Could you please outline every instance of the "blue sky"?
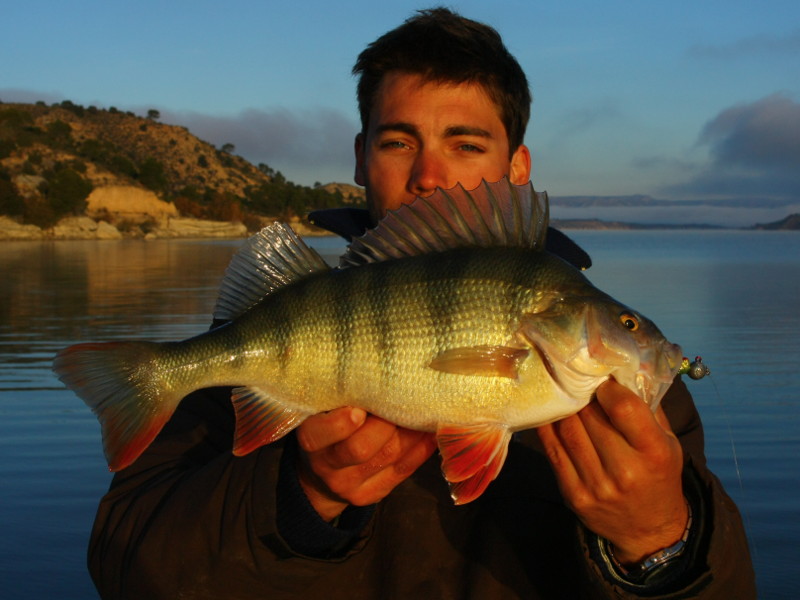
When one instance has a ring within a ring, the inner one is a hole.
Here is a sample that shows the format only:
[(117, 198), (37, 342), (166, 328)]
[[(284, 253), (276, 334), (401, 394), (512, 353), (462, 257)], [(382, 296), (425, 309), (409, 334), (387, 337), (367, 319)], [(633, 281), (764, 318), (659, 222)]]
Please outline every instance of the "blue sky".
[[(626, 0), (543, 2), (524, 0), (481, 2), (474, 0), (446, 4), (469, 17), (486, 22), (498, 29), (528, 75), (535, 101), (526, 143), (532, 148), (534, 186), (558, 196), (644, 194), (666, 199), (758, 197), (800, 199), (800, 3), (795, 0), (656, 2)], [(430, 2), (312, 1), (299, 2), (175, 0), (168, 2), (115, 0), (63, 2), (30, 0), (3, 3), (0, 30), (0, 101), (69, 100), (85, 106), (114, 107), (144, 115), (149, 108), (160, 110), (162, 122), (184, 125), (213, 144), (234, 143), (237, 153), (256, 163), (264, 162), (300, 183), (352, 181), (352, 141), (358, 126), (350, 68), (361, 48)]]

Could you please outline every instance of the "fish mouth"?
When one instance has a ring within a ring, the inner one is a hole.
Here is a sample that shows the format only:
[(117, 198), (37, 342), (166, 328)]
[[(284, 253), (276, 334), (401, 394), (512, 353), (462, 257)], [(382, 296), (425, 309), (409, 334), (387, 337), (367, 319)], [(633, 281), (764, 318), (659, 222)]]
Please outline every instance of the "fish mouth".
[(654, 410), (658, 405), (677, 375), (682, 358), (681, 347), (665, 340), (662, 343), (639, 354), (638, 368), (633, 368), (629, 365), (615, 368), (611, 367), (603, 369), (581, 369), (580, 365), (585, 366), (591, 362), (586, 360), (589, 351), (584, 347), (570, 360), (558, 360), (551, 356), (541, 344), (535, 343), (531, 344), (532, 349), (537, 353), (544, 368), (555, 386), (563, 393), (575, 400), (585, 400), (591, 397), (600, 384), (611, 378), (632, 391)]
[(679, 345), (664, 340), (661, 344), (642, 352), (639, 369), (627, 372), (622, 368), (612, 374), (617, 381), (635, 393), (641, 398), (654, 410), (656, 409), (677, 375), (682, 361), (682, 351)]

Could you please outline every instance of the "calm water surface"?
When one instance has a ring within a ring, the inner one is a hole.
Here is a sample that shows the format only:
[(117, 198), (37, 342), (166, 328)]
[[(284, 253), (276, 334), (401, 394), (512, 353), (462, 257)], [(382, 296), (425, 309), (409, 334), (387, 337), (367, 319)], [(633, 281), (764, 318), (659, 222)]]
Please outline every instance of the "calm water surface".
[[(207, 329), (221, 276), (239, 241), (126, 241), (114, 242), (0, 243), (0, 526), (0, 593), (3, 598), (97, 598), (85, 567), (86, 546), (97, 502), (111, 481), (101, 451), (99, 427), (91, 412), (56, 380), (48, 367), (55, 351), (78, 341), (138, 338), (156, 340), (181, 339)], [(713, 376), (690, 385), (704, 419), (710, 464), (744, 512), (762, 599), (797, 597), (800, 525), (800, 342), (800, 234), (771, 232), (571, 232), (592, 255), (596, 265), (587, 273), (596, 285), (653, 318), (670, 339), (681, 344), (687, 356), (702, 355)], [(311, 242), (334, 255), (343, 247), (338, 240), (325, 238)]]

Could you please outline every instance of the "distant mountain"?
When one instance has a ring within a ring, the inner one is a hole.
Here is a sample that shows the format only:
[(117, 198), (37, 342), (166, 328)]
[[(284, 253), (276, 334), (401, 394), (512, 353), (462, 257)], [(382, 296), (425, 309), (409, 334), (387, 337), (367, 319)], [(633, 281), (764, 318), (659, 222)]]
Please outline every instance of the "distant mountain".
[(794, 213), (778, 221), (765, 224), (757, 224), (750, 229), (763, 230), (800, 230), (800, 214)]
[(550, 224), (557, 229), (605, 230), (636, 230), (659, 229), (723, 229), (724, 227), (712, 224), (665, 224), (661, 223), (655, 224), (614, 221), (595, 219), (553, 219)]
[(734, 198), (714, 200), (671, 200), (655, 199), (647, 195), (627, 195), (625, 196), (550, 196), (551, 205), (569, 208), (626, 207), (645, 208), (668, 207), (689, 207), (706, 206), (724, 208), (779, 208), (793, 204), (797, 204), (798, 200), (787, 200), (767, 198)]

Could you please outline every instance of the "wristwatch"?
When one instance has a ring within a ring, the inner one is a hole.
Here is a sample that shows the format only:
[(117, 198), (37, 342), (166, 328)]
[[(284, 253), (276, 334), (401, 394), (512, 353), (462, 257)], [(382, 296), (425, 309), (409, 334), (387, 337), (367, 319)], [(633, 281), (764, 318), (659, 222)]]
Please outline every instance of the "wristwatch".
[(692, 512), (691, 505), (687, 502), (688, 517), (685, 529), (680, 539), (673, 544), (654, 553), (633, 566), (626, 567), (619, 563), (613, 552), (613, 546), (606, 541), (606, 552), (616, 570), (624, 579), (633, 583), (639, 583), (645, 580), (649, 574), (656, 570), (659, 566), (664, 565), (680, 557), (685, 551), (691, 530), (692, 522)]

